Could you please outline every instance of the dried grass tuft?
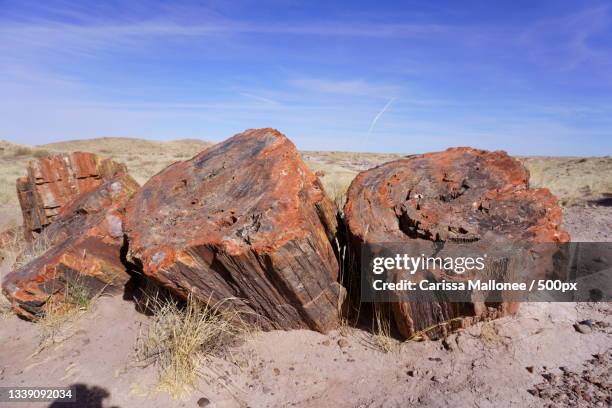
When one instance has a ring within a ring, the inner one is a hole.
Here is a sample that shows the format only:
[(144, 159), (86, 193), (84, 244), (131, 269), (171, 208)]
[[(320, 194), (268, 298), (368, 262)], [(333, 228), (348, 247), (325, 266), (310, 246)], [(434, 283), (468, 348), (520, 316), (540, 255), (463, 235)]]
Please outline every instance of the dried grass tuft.
[(176, 398), (183, 398), (191, 392), (200, 376), (199, 368), (204, 358), (220, 351), (228, 344), (247, 332), (248, 328), (241, 318), (238, 312), (227, 311), (222, 308), (223, 302), (216, 303), (199, 301), (190, 293), (184, 306), (170, 297), (156, 295), (148, 298), (146, 308), (153, 312), (150, 324), (139, 333), (135, 349), (136, 360), (145, 365), (155, 365), (158, 369), (158, 388)]
[(398, 350), (399, 343), (392, 335), (392, 329), (391, 318), (389, 312), (389, 306), (386, 304), (374, 304), (374, 311), (373, 328), (374, 338), (373, 336), (374, 343), (381, 352), (388, 353), (393, 352)]
[(35, 354), (55, 344), (61, 343), (72, 335), (74, 331), (74, 324), (81, 315), (90, 310), (95, 300), (101, 296), (105, 288), (94, 294), (92, 294), (89, 288), (85, 285), (80, 276), (73, 278), (65, 279), (63, 290), (59, 296), (51, 297), (44, 307), (44, 313), (36, 319), (36, 323), (40, 326), (40, 337), (39, 346)]

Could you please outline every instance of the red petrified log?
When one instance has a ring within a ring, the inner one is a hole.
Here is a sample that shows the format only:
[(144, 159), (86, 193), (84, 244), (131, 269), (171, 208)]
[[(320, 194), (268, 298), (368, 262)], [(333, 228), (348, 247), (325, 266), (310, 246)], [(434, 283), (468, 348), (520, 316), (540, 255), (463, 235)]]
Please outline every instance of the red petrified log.
[(54, 220), (30, 245), (34, 248), (45, 248), (46, 252), (22, 267), (8, 274), (2, 282), (3, 291), (12, 304), (14, 311), (23, 317), (29, 319), (40, 315), (48, 301), (65, 293), (64, 288), (68, 285), (78, 286), (80, 291), (87, 291), (84, 295), (92, 296), (104, 289), (112, 290), (122, 288), (129, 278), (121, 259), (124, 240), (123, 224), (126, 202), (140, 186), (127, 174), (121, 173), (92, 191), (81, 195), (70, 203), (66, 203)]
[(337, 283), (339, 266), (333, 248), (337, 225), (335, 206), (326, 196), (319, 180), (305, 165), (295, 147), (284, 135), (273, 129), (256, 129), (239, 134), (202, 152), (190, 160), (173, 164), (149, 180), (130, 202), (127, 209), (128, 259), (142, 266), (143, 273), (184, 298), (191, 292), (201, 300), (225, 305), (245, 313), (244, 318), (253, 318), (265, 329), (286, 329), (309, 328), (325, 332), (336, 325), (338, 304), (344, 289)]
[(24, 233), (26, 238), (29, 242), (34, 238), (55, 219), (61, 211), (62, 207), (80, 195), (96, 189), (103, 183), (118, 174), (126, 172), (126, 167), (107, 158), (103, 158), (91, 153), (76, 152), (71, 154), (62, 154), (38, 159), (30, 162), (27, 169), (27, 176), (19, 178), (16, 183), (17, 192), (22, 211), (24, 223)]
[[(528, 184), (529, 174), (519, 161), (500, 151), (491, 152), (469, 148), (452, 148), (443, 152), (431, 153), (403, 158), (360, 173), (350, 186), (344, 211), (355, 258), (359, 260), (361, 244), (411, 242), (417, 240), (472, 243), (480, 248), (486, 248), (501, 239), (511, 242), (564, 242), (569, 240), (568, 234), (560, 228), (562, 213), (555, 197), (546, 189), (529, 189)], [(403, 301), (393, 303), (393, 310), (397, 327), (404, 336), (409, 337), (424, 329), (439, 326), (438, 335), (443, 334), (448, 322), (457, 318), (473, 316), (472, 320), (485, 317), (494, 317), (517, 310), (518, 305), (513, 303), (497, 305), (494, 311), (483, 304), (418, 304)]]

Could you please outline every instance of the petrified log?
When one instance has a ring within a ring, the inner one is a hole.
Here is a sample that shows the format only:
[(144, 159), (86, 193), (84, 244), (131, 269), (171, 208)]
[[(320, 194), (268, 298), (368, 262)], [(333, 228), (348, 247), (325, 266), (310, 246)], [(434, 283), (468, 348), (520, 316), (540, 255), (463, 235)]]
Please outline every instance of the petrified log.
[(117, 174), (126, 172), (125, 165), (115, 162), (108, 158), (103, 158), (91, 153), (75, 152), (70, 154), (61, 154), (30, 161), (27, 170), (27, 176), (19, 178), (16, 183), (17, 192), (23, 216), (24, 232), (26, 240), (30, 241), (35, 237), (57, 217), (63, 206), (70, 202), (80, 195), (93, 190)]
[(344, 290), (337, 281), (339, 268), (333, 247), (337, 226), (337, 209), (326, 195), (319, 180), (301, 159), (295, 147), (284, 135), (273, 129), (257, 129), (244, 132), (205, 150), (190, 160), (173, 164), (149, 180), (130, 202), (127, 211), (128, 259), (140, 266), (145, 274), (183, 298), (191, 292), (199, 299), (243, 312), (243, 317), (257, 322), (264, 329), (286, 329), (309, 328), (326, 332), (337, 323), (337, 307)]
[[(564, 242), (569, 240), (568, 234), (560, 228), (562, 214), (555, 197), (546, 189), (529, 189), (528, 184), (529, 174), (519, 161), (500, 151), (491, 152), (469, 148), (452, 148), (447, 151), (406, 157), (360, 173), (350, 186), (344, 211), (351, 241), (351, 246), (355, 259), (360, 260), (362, 245), (404, 242), (412, 246), (420, 241), (457, 242), (482, 251), (503, 243), (532, 242)], [(493, 305), (478, 302), (468, 303), (433, 302), (425, 303), (399, 301), (393, 303), (392, 307), (397, 327), (404, 336), (409, 337), (422, 330), (434, 328), (433, 336), (443, 335), (447, 327), (456, 326), (465, 316), (467, 321), (515, 312), (519, 304), (504, 302)], [(438, 279), (447, 278), (454, 278), (438, 275)]]
[(44, 253), (20, 268), (8, 274), (2, 282), (3, 291), (12, 304), (14, 311), (21, 316), (29, 319), (40, 315), (48, 301), (64, 294), (64, 289), (67, 284), (77, 285), (90, 297), (104, 290), (112, 291), (123, 287), (129, 278), (121, 259), (124, 242), (123, 228), (125, 209), (128, 200), (140, 186), (127, 174), (121, 173), (94, 190), (77, 197), (74, 201), (65, 205), (52, 223), (30, 244), (31, 248), (46, 249)]

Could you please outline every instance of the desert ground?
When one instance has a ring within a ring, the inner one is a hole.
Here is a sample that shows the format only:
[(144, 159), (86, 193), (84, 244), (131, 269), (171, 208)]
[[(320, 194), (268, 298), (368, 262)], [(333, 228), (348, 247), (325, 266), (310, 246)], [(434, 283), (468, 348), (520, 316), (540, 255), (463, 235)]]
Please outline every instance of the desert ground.
[[(80, 407), (309, 407), (332, 406), (346, 407), (467, 406), (473, 407), (528, 406), (605, 406), (612, 395), (612, 310), (609, 303), (524, 303), (516, 316), (481, 323), (455, 333), (441, 341), (399, 341), (363, 327), (345, 327), (325, 335), (310, 331), (244, 332), (200, 361), (196, 386), (178, 396), (160, 386), (157, 366), (137, 360), (138, 343), (155, 317), (141, 311), (132, 300), (133, 294), (128, 288), (122, 296), (100, 296), (87, 309), (72, 316), (49, 336), (49, 326), (17, 319), (5, 307), (0, 318), (0, 386), (77, 386)], [(521, 157), (531, 174), (531, 185), (549, 188), (559, 199), (564, 211), (564, 225), (574, 241), (612, 241), (612, 157)], [(15, 179), (24, 174), (28, 160), (57, 152), (86, 151), (112, 157), (125, 164), (140, 184), (173, 162), (191, 157), (211, 143), (197, 140), (158, 142), (134, 139), (106, 138), (27, 147), (0, 141), (0, 231), (20, 226), (21, 217), (15, 191)], [(328, 193), (340, 204), (350, 181), (358, 172), (403, 155), (302, 151), (303, 160), (320, 176)], [(0, 277), (9, 270), (15, 254), (5, 245)], [(63, 406), (59, 402), (32, 406)]]

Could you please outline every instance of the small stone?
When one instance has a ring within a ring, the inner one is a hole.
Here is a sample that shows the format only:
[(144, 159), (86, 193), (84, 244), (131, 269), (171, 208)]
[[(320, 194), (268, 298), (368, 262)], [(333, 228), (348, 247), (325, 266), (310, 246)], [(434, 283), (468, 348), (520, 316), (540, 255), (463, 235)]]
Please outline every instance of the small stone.
[(339, 339), (337, 343), (340, 348), (345, 348), (349, 347), (349, 343), (347, 339), (342, 338), (340, 339)]
[(593, 328), (593, 321), (589, 319), (585, 319), (587, 320), (580, 321), (579, 324), (588, 326), (589, 328)]
[(324, 340), (321, 344), (325, 346), (329, 346), (330, 345), (330, 341), (328, 340)]
[(413, 370), (409, 370), (405, 373), (410, 377), (414, 377), (415, 375), (415, 371)]
[(199, 399), (198, 399), (197, 403), (198, 407), (206, 407), (210, 404), (210, 400), (208, 398), (203, 397)]
[(280, 369), (276, 368), (274, 368), (273, 371), (275, 376), (281, 375), (280, 374)]
[(529, 373), (533, 373), (534, 372), (534, 368), (533, 366), (530, 366), (526, 367), (526, 369)]
[(577, 332), (584, 334), (588, 334), (592, 332), (592, 328), (585, 324), (577, 323), (578, 324), (574, 324), (574, 327)]

